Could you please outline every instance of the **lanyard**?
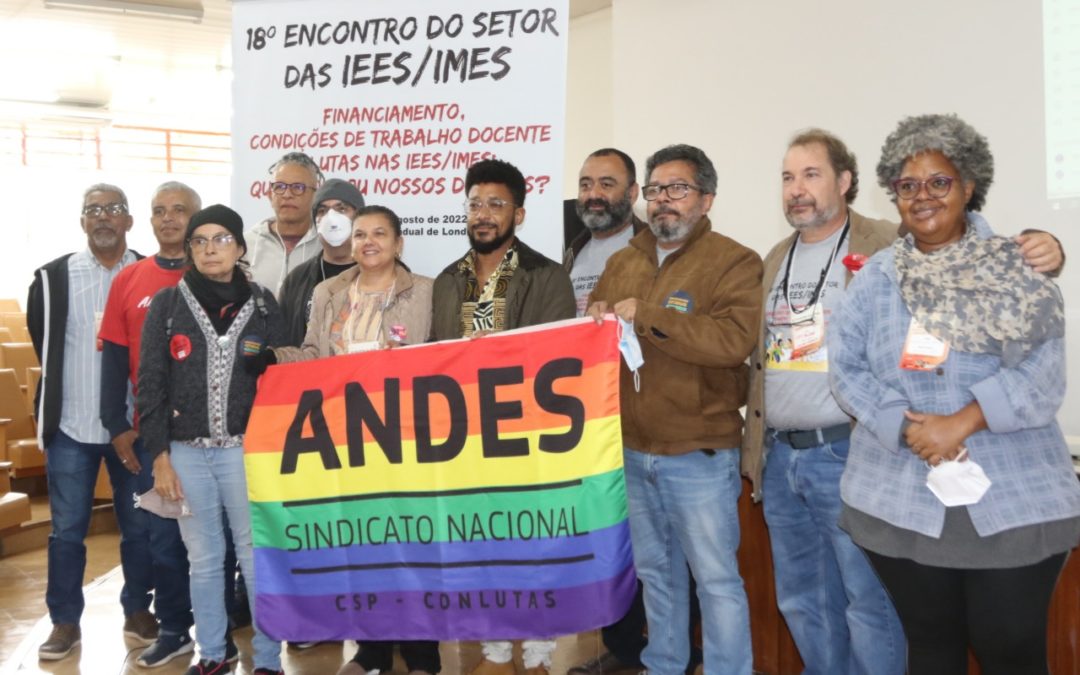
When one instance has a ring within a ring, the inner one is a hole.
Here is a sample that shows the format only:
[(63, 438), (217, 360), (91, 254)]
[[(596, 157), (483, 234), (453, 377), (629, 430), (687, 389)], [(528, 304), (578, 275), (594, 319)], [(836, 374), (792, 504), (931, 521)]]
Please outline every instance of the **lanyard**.
[(835, 259), (850, 228), (850, 219), (845, 224), (825, 267), (821, 271), (820, 276), (812, 295), (807, 303), (797, 310), (790, 300), (788, 294), (789, 277), (799, 240), (799, 236), (794, 239), (788, 253), (785, 271), (781, 284), (782, 293), (791, 315), (801, 314), (807, 310), (815, 307)]

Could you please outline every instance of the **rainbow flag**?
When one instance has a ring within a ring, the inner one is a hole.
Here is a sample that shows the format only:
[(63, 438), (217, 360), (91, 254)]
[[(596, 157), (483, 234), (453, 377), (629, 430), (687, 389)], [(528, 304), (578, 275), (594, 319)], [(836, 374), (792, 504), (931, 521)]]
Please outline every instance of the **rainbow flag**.
[(613, 623), (624, 615), (636, 589), (627, 518), (619, 408), (619, 356), (614, 322), (573, 321), (466, 341), (456, 341), (274, 366), (262, 378), (244, 441), (255, 554), (256, 621), (267, 634), (278, 640), (538, 638), (577, 633)]

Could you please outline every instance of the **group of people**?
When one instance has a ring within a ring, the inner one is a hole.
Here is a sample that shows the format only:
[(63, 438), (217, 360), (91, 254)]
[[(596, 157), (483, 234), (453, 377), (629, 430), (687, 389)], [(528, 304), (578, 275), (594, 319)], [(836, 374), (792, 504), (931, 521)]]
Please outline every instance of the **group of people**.
[[(469, 250), (432, 279), (409, 270), (400, 218), (385, 206), (370, 205), (348, 181), (325, 179), (310, 156), (290, 152), (271, 167), (272, 218), (250, 229), (225, 205), (203, 208), (193, 189), (166, 182), (153, 195), (151, 219), (160, 252), (142, 261), (124, 242), (132, 221), (122, 189), (101, 183), (86, 190), (81, 216), (89, 247), (40, 267), (31, 286), (27, 321), (44, 370), (36, 410), (46, 456), (52, 514), (47, 602), (54, 629), (39, 651), (41, 659), (64, 659), (78, 643), (86, 537), (94, 479), (103, 460), (112, 481), (121, 540), (125, 634), (148, 645), (137, 662), (151, 668), (193, 651), (192, 624), (200, 654), (187, 675), (224, 674), (238, 656), (227, 619), (237, 561), (249, 586), (257, 587), (241, 444), (258, 377), (272, 364), (486, 334), (580, 316), (617, 316), (639, 341), (644, 362), (634, 373), (623, 367), (620, 396), (629, 523), (640, 592), (625, 618), (601, 632), (608, 652), (570, 670), (575, 675), (594, 675), (634, 666), (665, 675), (693, 670), (691, 613), (699, 606), (704, 673), (752, 673), (749, 605), (736, 558), (739, 539), (738, 501), (746, 475), (763, 507), (772, 547), (777, 601), (809, 673), (964, 673), (970, 645), (986, 673), (1046, 673), (1045, 632), (1050, 597), (1069, 550), (1080, 541), (1080, 488), (1055, 416), (1065, 390), (1063, 301), (1051, 279), (1065, 259), (1055, 238), (1038, 231), (1001, 239), (978, 214), (994, 175), (987, 140), (956, 116), (928, 115), (905, 119), (886, 141), (876, 175), (898, 208), (901, 224), (870, 220), (851, 210), (859, 179), (855, 158), (837, 136), (814, 128), (792, 138), (781, 165), (783, 209), (794, 231), (763, 259), (714, 227), (708, 217), (717, 193), (717, 173), (706, 153), (690, 145), (670, 145), (649, 156), (640, 187), (634, 160), (613, 147), (595, 151), (581, 165), (576, 211), (585, 228), (567, 244), (561, 265), (529, 247), (515, 233), (525, 218), (526, 183), (519, 169), (502, 160), (481, 160), (469, 168), (464, 184)], [(435, 674), (441, 669), (436, 641), (362, 641), (341, 675), (391, 670), (396, 645), (410, 671)], [(514, 675), (511, 641), (485, 641), (475, 675)], [(133, 509), (130, 496), (154, 489), (168, 504), (184, 500), (191, 515), (172, 520)], [(254, 673), (281, 673), (281, 645), (261, 633), (255, 606)], [(521, 643), (527, 675), (544, 675), (550, 667), (556, 635)], [(647, 223), (632, 213), (639, 194), (646, 202)]]

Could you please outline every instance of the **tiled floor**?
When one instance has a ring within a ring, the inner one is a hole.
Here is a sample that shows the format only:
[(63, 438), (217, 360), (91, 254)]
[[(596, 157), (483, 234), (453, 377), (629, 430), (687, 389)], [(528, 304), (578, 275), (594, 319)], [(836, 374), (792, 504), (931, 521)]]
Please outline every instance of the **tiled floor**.
[[(140, 648), (128, 643), (122, 635), (123, 618), (118, 601), (122, 578), (118, 565), (118, 534), (102, 534), (89, 537), (85, 594), (87, 606), (82, 622), (82, 644), (69, 658), (58, 662), (38, 662), (36, 649), (52, 629), (45, 610), (46, 552), (40, 549), (0, 559), (0, 675), (51, 673), (61, 675), (82, 674), (86, 675), (138, 673), (142, 674), (179, 675), (187, 668), (188, 661), (181, 659), (153, 671), (138, 667), (134, 662)], [(285, 651), (283, 665), (289, 675), (333, 675), (346, 656), (351, 657), (356, 645), (348, 642), (343, 644), (325, 644), (303, 652)], [(551, 673), (560, 675), (573, 665), (596, 655), (600, 647), (597, 632), (560, 638)], [(466, 673), (481, 658), (477, 643), (443, 643), (442, 654), (444, 675)], [(250, 654), (250, 628), (235, 634), (242, 654)], [(250, 673), (252, 667), (249, 659), (243, 659), (238, 673)], [(394, 670), (404, 673), (403, 663)]]

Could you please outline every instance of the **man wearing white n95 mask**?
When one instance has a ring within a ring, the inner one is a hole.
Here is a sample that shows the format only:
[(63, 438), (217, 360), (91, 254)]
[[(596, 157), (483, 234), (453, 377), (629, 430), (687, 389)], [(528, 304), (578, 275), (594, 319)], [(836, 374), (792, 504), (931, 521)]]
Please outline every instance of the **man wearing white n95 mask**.
[(313, 200), (312, 213), (322, 247), (322, 253), (303, 263), (288, 274), (281, 288), (279, 299), (287, 330), (287, 345), (301, 346), (305, 335), (313, 292), (316, 285), (343, 272), (356, 264), (352, 256), (351, 247), (352, 220), (358, 210), (364, 207), (365, 201), (359, 190), (350, 183), (340, 179), (329, 179), (318, 189)]

